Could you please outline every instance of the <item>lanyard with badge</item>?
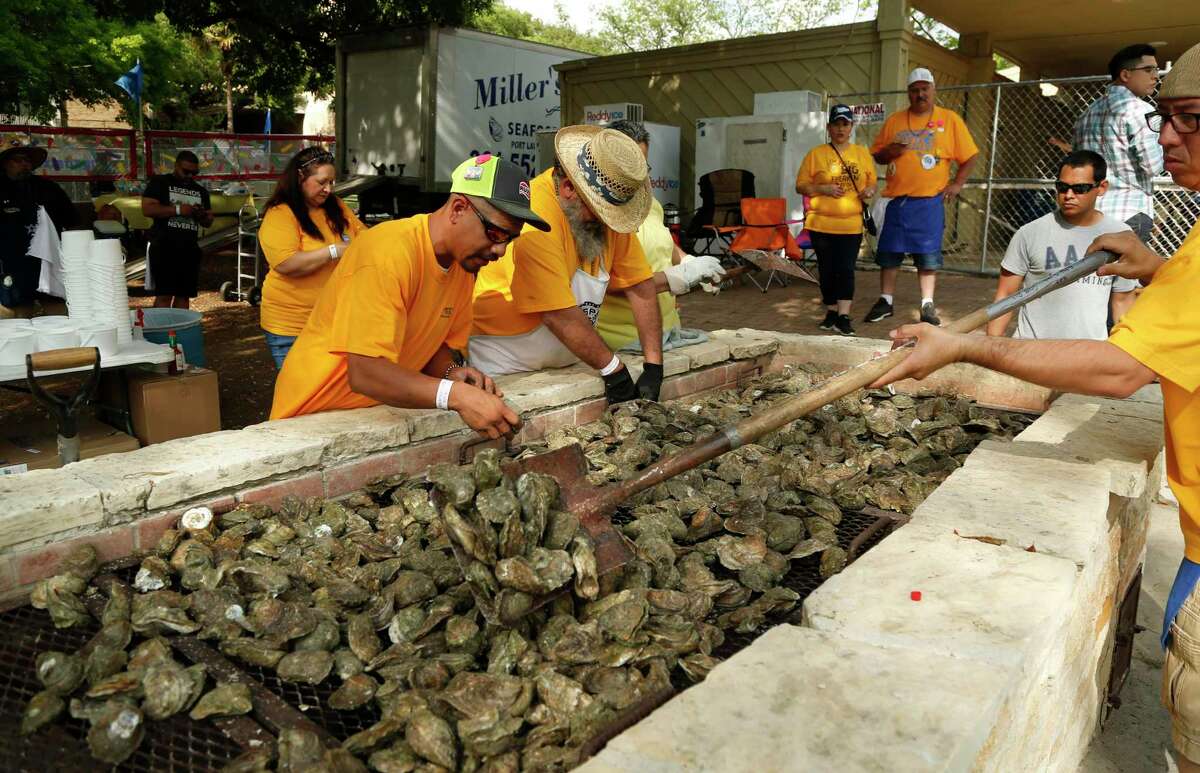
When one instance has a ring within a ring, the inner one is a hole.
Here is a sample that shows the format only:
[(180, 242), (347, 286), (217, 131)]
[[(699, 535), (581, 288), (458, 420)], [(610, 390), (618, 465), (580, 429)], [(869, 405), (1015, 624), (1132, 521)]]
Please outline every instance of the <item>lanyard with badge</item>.
[[(932, 111), (925, 128), (920, 132), (914, 132), (911, 125), (911, 111), (906, 111), (906, 122), (910, 135), (917, 138), (925, 138), (927, 134), (929, 138), (929, 143), (931, 150), (936, 144), (934, 138), (935, 125), (934, 114)], [(926, 171), (930, 171), (935, 168), (939, 160), (936, 154), (927, 152), (920, 155), (920, 161), (922, 168)], [(938, 129), (944, 131), (941, 127), (942, 121), (937, 121), (936, 125)]]

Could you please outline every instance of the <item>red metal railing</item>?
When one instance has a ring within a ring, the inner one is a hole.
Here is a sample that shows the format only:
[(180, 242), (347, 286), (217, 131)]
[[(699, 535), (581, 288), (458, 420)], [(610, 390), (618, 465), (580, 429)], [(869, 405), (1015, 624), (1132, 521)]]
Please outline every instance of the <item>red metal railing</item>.
[(196, 153), (199, 159), (200, 171), (198, 178), (213, 180), (260, 180), (277, 178), (295, 152), (311, 145), (321, 145), (333, 149), (334, 137), (325, 135), (238, 134), (221, 133), (180, 132), (154, 130), (145, 132), (144, 151), (148, 176), (170, 170), (177, 152), (186, 149)]
[(325, 135), (244, 134), (152, 130), (144, 132), (140, 149), (134, 130), (14, 125), (0, 124), (0, 150), (14, 139), (31, 140), (48, 151), (47, 161), (35, 172), (53, 180), (79, 182), (137, 180), (170, 170), (177, 152), (184, 149), (194, 151), (200, 160), (199, 178), (216, 181), (273, 179), (279, 175), (292, 155), (307, 146), (318, 144), (333, 149), (334, 137)]

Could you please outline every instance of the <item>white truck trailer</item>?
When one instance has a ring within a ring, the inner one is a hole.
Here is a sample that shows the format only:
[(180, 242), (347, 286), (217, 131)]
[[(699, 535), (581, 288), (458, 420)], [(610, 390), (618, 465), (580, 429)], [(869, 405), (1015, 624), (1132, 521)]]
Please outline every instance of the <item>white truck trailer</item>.
[(437, 205), (449, 189), (451, 171), (465, 158), (487, 152), (500, 155), (525, 168), (531, 175), (539, 170), (537, 132), (560, 127), (560, 95), (555, 64), (588, 56), (580, 52), (464, 29), (433, 26), (343, 38), (337, 44), (336, 135), (337, 167), (342, 175), (387, 175), (393, 184), (376, 188), (366, 206), (370, 210), (389, 209), (400, 216)]

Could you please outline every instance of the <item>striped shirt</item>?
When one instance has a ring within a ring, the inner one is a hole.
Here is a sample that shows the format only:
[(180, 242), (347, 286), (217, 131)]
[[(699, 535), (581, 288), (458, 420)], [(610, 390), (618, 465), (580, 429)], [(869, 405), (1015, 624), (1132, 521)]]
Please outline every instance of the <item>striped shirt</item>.
[(1109, 190), (1097, 203), (1098, 210), (1123, 222), (1140, 211), (1153, 218), (1153, 178), (1162, 172), (1164, 166), (1162, 150), (1158, 144), (1158, 135), (1147, 127), (1145, 116), (1154, 106), (1134, 95), (1127, 87), (1109, 84), (1103, 95), (1096, 99), (1077, 120), (1074, 133), (1074, 148), (1093, 150), (1103, 156), (1108, 166)]

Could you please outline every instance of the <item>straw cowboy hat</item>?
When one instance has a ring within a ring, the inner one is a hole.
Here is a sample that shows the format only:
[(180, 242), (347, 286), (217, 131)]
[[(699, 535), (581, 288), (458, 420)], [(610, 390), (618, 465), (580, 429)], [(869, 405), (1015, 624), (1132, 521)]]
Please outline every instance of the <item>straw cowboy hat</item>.
[(606, 226), (619, 233), (632, 233), (637, 231), (647, 216), (651, 203), (648, 166), (638, 144), (621, 132), (590, 125), (577, 125), (561, 128), (555, 135), (555, 147), (558, 160), (573, 185), (596, 215)]
[(22, 135), (5, 134), (0, 136), (0, 164), (8, 159), (11, 155), (20, 153), (26, 155), (35, 169), (41, 166), (45, 161), (48, 154), (45, 148), (35, 145), (32, 138)]

